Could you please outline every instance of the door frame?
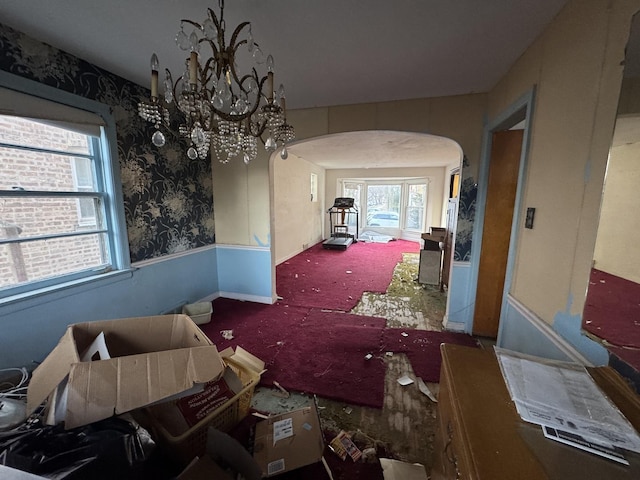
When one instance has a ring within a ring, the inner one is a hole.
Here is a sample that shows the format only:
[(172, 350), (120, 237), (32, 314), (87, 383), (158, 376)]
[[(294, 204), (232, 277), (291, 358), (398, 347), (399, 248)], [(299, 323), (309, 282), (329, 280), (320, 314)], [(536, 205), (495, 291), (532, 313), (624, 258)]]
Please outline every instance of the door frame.
[[(522, 207), (523, 193), (526, 180), (527, 162), (531, 137), (531, 125), (534, 111), (535, 91), (535, 86), (484, 126), (481, 158), (478, 175), (478, 187), (476, 201), (476, 213), (472, 236), (471, 259), (470, 298), (475, 306), (477, 290), (484, 224), (489, 171), (492, 147), (492, 136), (494, 132), (511, 128), (524, 120), (523, 143), (521, 153), (510, 239), (502, 300), (501, 316), (499, 322), (497, 345), (500, 346), (503, 328), (507, 297), (511, 287), (518, 243), (518, 234), (522, 216)], [(470, 317), (469, 331), (473, 331), (473, 316)]]

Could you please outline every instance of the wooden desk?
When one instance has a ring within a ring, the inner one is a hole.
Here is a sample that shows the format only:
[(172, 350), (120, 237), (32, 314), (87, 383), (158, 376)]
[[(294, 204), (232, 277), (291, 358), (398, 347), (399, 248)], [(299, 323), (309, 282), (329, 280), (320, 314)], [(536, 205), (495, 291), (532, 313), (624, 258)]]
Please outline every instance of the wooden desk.
[[(560, 480), (607, 479), (640, 479), (640, 454), (625, 451), (625, 456), (632, 466), (622, 465), (545, 438), (539, 426), (522, 421), (512, 402), (493, 351), (442, 344), (442, 363), (438, 409), (438, 424), (434, 448), (434, 459), (431, 479), (525, 480), (556, 479)], [(640, 432), (640, 398), (610, 366), (589, 369), (593, 378), (635, 427)]]

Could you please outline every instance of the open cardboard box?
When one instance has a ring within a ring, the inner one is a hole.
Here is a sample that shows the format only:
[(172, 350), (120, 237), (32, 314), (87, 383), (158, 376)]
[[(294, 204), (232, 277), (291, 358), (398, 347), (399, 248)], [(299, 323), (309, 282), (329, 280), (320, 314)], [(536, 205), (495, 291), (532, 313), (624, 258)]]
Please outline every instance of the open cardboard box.
[[(88, 424), (182, 394), (204, 383), (215, 380), (221, 376), (225, 367), (217, 349), (193, 321), (186, 315), (164, 315), (89, 322), (70, 325), (54, 349), (34, 372), (28, 388), (27, 409), (31, 414), (49, 397), (48, 410), (57, 408), (55, 400), (60, 389), (66, 388), (66, 405), (61, 409), (64, 426), (68, 429)], [(83, 355), (102, 332), (110, 358), (102, 360), (82, 361)]]
[(264, 477), (270, 477), (321, 461), (324, 449), (324, 443), (317, 411), (314, 404), (303, 408), (270, 417), (257, 423), (255, 431), (254, 452), (254, 458), (260, 467)]

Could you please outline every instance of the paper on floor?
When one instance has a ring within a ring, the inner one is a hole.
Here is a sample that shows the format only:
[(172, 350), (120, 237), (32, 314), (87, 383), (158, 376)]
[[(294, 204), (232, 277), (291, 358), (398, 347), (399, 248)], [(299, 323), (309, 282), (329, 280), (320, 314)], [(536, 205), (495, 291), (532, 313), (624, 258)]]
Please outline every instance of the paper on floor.
[(424, 466), (420, 464), (412, 464), (391, 459), (380, 458), (380, 463), (382, 467), (384, 480), (428, 480), (427, 474)]

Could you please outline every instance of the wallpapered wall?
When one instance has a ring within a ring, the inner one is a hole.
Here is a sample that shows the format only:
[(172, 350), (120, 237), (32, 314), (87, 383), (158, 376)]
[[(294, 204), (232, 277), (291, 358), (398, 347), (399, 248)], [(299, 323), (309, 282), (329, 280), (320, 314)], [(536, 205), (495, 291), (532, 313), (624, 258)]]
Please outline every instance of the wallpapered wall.
[(470, 176), (469, 169), (469, 163), (466, 155), (463, 159), (463, 180), (460, 189), (458, 211), (458, 220), (454, 258), (455, 261), (471, 261), (471, 251), (473, 227), (476, 206), (477, 188), (474, 177)]
[(150, 143), (151, 126), (137, 115), (137, 103), (148, 99), (148, 90), (75, 57), (31, 38), (0, 23), (0, 69), (72, 93), (109, 105), (116, 121), (118, 161), (120, 166), (131, 260), (135, 262), (215, 243), (211, 165), (209, 160), (190, 161), (186, 156), (184, 145), (168, 139), (166, 147), (158, 149)]

